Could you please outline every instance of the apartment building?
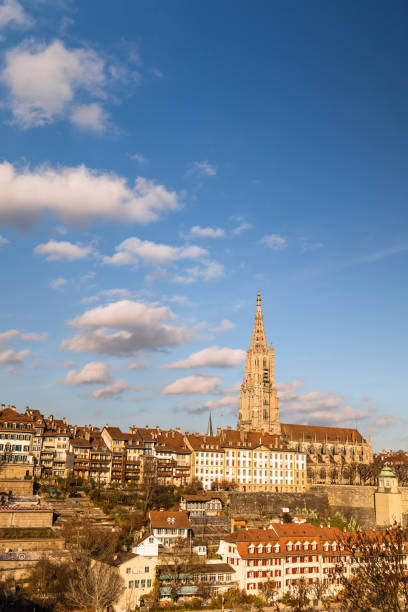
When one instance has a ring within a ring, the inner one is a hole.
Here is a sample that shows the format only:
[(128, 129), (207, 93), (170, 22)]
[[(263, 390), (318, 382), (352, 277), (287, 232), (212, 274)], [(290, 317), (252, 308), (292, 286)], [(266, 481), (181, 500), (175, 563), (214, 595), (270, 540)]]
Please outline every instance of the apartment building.
[[(346, 553), (339, 544), (340, 530), (332, 527), (316, 527), (306, 523), (301, 524), (272, 524), (269, 529), (249, 529), (241, 530), (224, 537), (220, 542), (218, 553), (224, 562), (235, 567), (239, 587), (251, 594), (260, 593), (262, 583), (273, 581), (276, 589), (282, 594), (301, 579), (305, 579), (308, 584), (320, 581), (327, 585), (329, 590), (334, 591), (339, 587), (340, 581), (336, 573), (336, 566), (347, 561)], [(346, 571), (350, 572), (350, 568), (346, 565)]]
[(0, 411), (0, 461), (4, 463), (29, 464), (33, 465), (32, 445), (33, 435), (33, 426), (31, 418), (17, 412), (15, 406), (8, 408), (2, 403)]
[(279, 436), (263, 432), (241, 431), (229, 429), (217, 429), (217, 436), (201, 436), (197, 434), (186, 434), (186, 441), (192, 452), (191, 461), (191, 477), (202, 481), (204, 489), (210, 489), (215, 483), (235, 483), (238, 488), (244, 491), (292, 491), (299, 492), (304, 490), (306, 486), (306, 453), (292, 450)]

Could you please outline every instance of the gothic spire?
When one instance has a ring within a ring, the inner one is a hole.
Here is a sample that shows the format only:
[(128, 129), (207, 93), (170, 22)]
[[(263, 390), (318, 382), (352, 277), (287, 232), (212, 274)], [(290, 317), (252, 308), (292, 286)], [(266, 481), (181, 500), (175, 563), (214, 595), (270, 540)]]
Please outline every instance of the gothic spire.
[(213, 436), (213, 429), (212, 422), (211, 411), (209, 414), (209, 417), (207, 431), (206, 435), (209, 436)]
[(263, 317), (261, 305), (261, 295), (258, 290), (257, 297), (257, 304), (254, 325), (250, 347), (250, 350), (261, 351), (268, 351), (263, 321)]

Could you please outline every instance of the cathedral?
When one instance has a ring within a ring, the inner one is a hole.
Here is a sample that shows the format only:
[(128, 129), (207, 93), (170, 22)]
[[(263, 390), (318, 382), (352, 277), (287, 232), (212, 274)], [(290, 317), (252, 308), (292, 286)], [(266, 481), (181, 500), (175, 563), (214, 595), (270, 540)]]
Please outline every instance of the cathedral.
[(372, 451), (370, 442), (364, 439), (357, 429), (280, 423), (278, 391), (275, 385), (274, 368), (274, 349), (272, 345), (268, 346), (264, 327), (260, 293), (258, 293), (254, 325), (250, 346), (247, 353), (244, 379), (241, 386), (240, 405), (238, 424), (238, 429), (245, 432), (256, 431), (279, 435), (294, 450), (306, 453), (308, 469), (308, 479), (310, 483), (344, 482), (359, 483), (359, 466), (369, 464), (372, 460)]

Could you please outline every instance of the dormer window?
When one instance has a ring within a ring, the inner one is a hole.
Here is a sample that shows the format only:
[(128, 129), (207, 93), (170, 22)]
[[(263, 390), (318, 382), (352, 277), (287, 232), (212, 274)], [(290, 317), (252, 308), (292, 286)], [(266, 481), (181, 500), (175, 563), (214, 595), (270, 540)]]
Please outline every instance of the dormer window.
[(327, 542), (325, 542), (323, 546), (324, 551), (327, 552), (329, 548), (329, 543)]
[(306, 552), (309, 548), (309, 544), (306, 540), (306, 542), (304, 542), (304, 546), (303, 547)]
[(253, 554), (255, 549), (256, 548), (252, 545), (251, 544), (248, 548), (249, 554)]
[(275, 553), (281, 552), (280, 551), (280, 545), (278, 544), (277, 543), (274, 547), (274, 549)]
[(266, 553), (269, 553), (267, 554), (271, 553), (271, 546), (269, 543), (266, 547)]
[(263, 546), (260, 544), (259, 543), (257, 550), (260, 555), (263, 551)]
[(336, 551), (337, 549), (336, 543), (333, 543), (332, 546), (332, 551)]
[(314, 540), (314, 542), (312, 542), (311, 548), (312, 550), (316, 550), (317, 548), (317, 544)]
[(292, 541), (291, 543), (290, 541), (287, 545), (287, 549), (288, 551), (292, 551), (293, 545)]

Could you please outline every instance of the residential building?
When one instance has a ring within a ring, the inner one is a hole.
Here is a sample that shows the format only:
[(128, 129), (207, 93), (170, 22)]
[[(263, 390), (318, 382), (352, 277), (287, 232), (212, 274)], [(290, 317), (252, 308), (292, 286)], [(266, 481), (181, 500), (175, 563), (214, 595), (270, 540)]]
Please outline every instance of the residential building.
[(239, 530), (223, 538), (220, 542), (218, 553), (224, 562), (233, 566), (236, 571), (239, 587), (251, 594), (260, 593), (263, 583), (271, 580), (281, 595), (297, 583), (302, 578), (309, 584), (320, 581), (327, 585), (328, 589), (334, 592), (340, 585), (340, 580), (336, 572), (336, 565), (347, 562), (347, 556), (343, 548), (339, 543), (341, 532), (335, 527), (315, 527), (307, 523), (301, 524), (273, 524), (267, 530), (255, 529)]
[(210, 492), (201, 492), (203, 493), (191, 494), (185, 494), (180, 497), (180, 509), (187, 511), (190, 517), (200, 517), (204, 516), (208, 517), (213, 516), (217, 516), (221, 514), (223, 509), (223, 502), (219, 494)]
[(214, 486), (232, 483), (238, 488), (244, 491), (290, 491), (299, 492), (305, 490), (306, 484), (306, 458), (304, 453), (289, 448), (288, 444), (278, 436), (266, 432), (242, 431), (229, 429), (217, 429), (217, 435), (212, 437), (195, 434), (186, 435), (187, 443), (192, 450), (191, 463), (191, 477), (202, 481), (204, 489), (209, 489)]
[(150, 511), (149, 516), (151, 533), (161, 544), (171, 547), (181, 540), (187, 539), (187, 537), (191, 535), (191, 524), (187, 512), (183, 511), (167, 511), (162, 510), (158, 511)]
[(127, 612), (134, 609), (142, 604), (144, 598), (151, 592), (155, 578), (156, 567), (158, 560), (158, 556), (149, 556), (139, 555), (132, 552), (118, 553), (112, 563), (118, 570), (124, 582), (124, 590), (114, 607), (115, 612)]

